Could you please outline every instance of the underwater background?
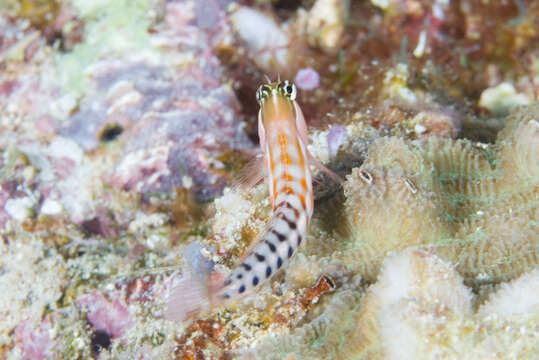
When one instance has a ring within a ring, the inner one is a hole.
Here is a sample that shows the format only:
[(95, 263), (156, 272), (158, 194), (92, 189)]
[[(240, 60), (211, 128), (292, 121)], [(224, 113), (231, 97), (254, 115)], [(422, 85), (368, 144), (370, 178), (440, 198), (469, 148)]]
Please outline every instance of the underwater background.
[[(539, 1), (523, 0), (0, 0), (0, 359), (537, 359), (539, 346)], [(315, 170), (315, 210), (306, 241), (287, 266), (258, 291), (226, 307), (182, 321), (167, 318), (167, 295), (189, 271), (203, 283), (209, 272), (228, 273), (265, 227), (272, 210), (265, 183), (244, 189), (233, 185), (258, 146), (256, 90), (267, 78), (293, 80), (298, 88), (297, 98), (309, 126), (310, 150), (314, 157), (345, 179), (341, 185)]]

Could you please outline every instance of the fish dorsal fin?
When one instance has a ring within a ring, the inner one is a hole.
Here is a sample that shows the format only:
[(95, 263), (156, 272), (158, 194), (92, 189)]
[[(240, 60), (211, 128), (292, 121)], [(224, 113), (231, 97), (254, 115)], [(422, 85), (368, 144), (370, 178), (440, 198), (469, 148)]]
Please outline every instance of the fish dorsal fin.
[(249, 188), (254, 186), (261, 182), (265, 178), (267, 170), (267, 166), (266, 162), (267, 160), (264, 155), (266, 144), (264, 124), (263, 124), (260, 112), (259, 111), (258, 122), (258, 131), (260, 143), (260, 149), (252, 152), (252, 155), (248, 162), (240, 172), (238, 179), (233, 182), (232, 189), (237, 190)]

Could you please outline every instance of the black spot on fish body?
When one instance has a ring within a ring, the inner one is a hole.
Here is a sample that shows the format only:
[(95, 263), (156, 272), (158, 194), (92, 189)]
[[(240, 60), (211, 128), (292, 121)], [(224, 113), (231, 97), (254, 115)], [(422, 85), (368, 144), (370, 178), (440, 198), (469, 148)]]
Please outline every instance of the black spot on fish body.
[(243, 278), (243, 274), (239, 273), (241, 274), (239, 274), (235, 277), (238, 279), (242, 279)]
[(271, 275), (272, 271), (271, 267), (269, 266), (267, 266), (266, 271), (266, 277), (269, 277)]
[(294, 250), (291, 245), (288, 250), (288, 255), (289, 259), (293, 254)]
[(268, 246), (271, 252), (274, 253), (276, 252), (276, 246), (274, 244), (267, 240), (265, 240), (265, 242)]
[(244, 262), (244, 263), (241, 264), (242, 268), (243, 266), (246, 271), (249, 271), (253, 268), (250, 265)]
[(277, 262), (277, 266), (279, 269), (282, 265), (282, 261), (283, 262), (281, 258), (282, 257), (278, 257)]
[(238, 291), (240, 294), (244, 292), (246, 289), (244, 285), (241, 285), (238, 290)]
[(252, 284), (253, 282), (253, 286), (255, 286), (259, 283), (259, 279), (256, 275), (254, 278), (253, 276)]
[(280, 202), (280, 203), (276, 205), (276, 208), (282, 208), (287, 207), (287, 202), (285, 201), (284, 201)]
[(255, 252), (254, 254), (258, 261), (260, 262), (264, 262), (265, 260), (265, 256), (264, 256), (260, 254)]
[(332, 279), (328, 276), (324, 276), (325, 281), (329, 284), (332, 289), (333, 289), (337, 286), (336, 285)]
[(282, 213), (279, 214), (281, 215), (280, 218), (282, 219), (286, 222), (289, 228), (293, 230), (297, 228), (296, 227), (295, 221), (293, 221), (289, 219)]
[(282, 242), (286, 240), (286, 236), (282, 234), (274, 229), (272, 229), (271, 232), (276, 235), (280, 242)]

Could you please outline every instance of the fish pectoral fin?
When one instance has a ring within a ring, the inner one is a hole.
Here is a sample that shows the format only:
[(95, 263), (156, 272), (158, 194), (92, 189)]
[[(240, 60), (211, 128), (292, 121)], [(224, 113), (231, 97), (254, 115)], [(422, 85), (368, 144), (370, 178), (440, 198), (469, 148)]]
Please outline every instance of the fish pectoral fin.
[(166, 309), (163, 317), (169, 320), (184, 321), (197, 315), (204, 311), (207, 311), (210, 307), (210, 300), (208, 292), (208, 288), (205, 280), (202, 280), (195, 276), (189, 268), (181, 274), (177, 274), (172, 285), (168, 290), (166, 297)]
[(164, 314), (164, 319), (179, 321), (184, 321), (213, 312), (223, 304), (223, 300), (221, 294), (224, 287), (224, 282), (225, 276), (215, 270), (201, 277), (194, 274), (192, 269), (188, 267), (180, 274), (173, 274), (172, 282), (167, 292), (165, 300), (166, 306)]
[(342, 184), (344, 181), (344, 179), (334, 172), (326, 167), (316, 159), (309, 153), (308, 155), (310, 163), (320, 170), (321, 171), (325, 173), (333, 180), (338, 184)]
[(265, 177), (266, 173), (265, 159), (261, 151), (257, 151), (249, 160), (247, 164), (243, 167), (239, 174), (237, 179), (234, 180), (231, 186), (233, 190), (247, 189), (253, 187), (263, 181)]

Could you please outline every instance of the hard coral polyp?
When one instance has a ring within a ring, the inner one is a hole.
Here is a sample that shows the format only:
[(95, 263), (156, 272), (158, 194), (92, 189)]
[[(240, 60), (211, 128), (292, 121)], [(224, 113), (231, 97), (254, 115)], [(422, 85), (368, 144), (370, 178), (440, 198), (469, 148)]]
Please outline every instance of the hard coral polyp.
[(370, 146), (368, 158), (361, 167), (354, 169), (344, 185), (346, 200), (345, 205), (353, 239), (350, 250), (344, 253), (351, 265), (357, 268), (365, 279), (370, 281), (375, 280), (380, 263), (388, 252), (406, 248), (410, 246), (431, 244), (448, 235), (448, 231), (439, 213), (438, 207), (439, 197), (434, 191), (432, 166), (423, 158), (420, 151), (401, 139), (391, 137), (377, 140)]
[(376, 277), (380, 262), (388, 252), (416, 245), (433, 246), (438, 254), (455, 264), (467, 283), (474, 284), (502, 281), (513, 278), (536, 266), (539, 252), (537, 218), (539, 211), (538, 193), (539, 189), (539, 161), (536, 155), (539, 151), (539, 126), (535, 116), (539, 110), (539, 103), (517, 111), (509, 118), (495, 145), (475, 144), (465, 140), (448, 140), (432, 138), (422, 141), (407, 141), (396, 138), (382, 138), (370, 144), (368, 157), (360, 168), (355, 168), (344, 185), (346, 214), (351, 230), (350, 251), (344, 252), (343, 259), (367, 280), (372, 280)]
[[(462, 185), (459, 190), (451, 195), (467, 199), (468, 206), (455, 235), (458, 242), (457, 246), (445, 248), (451, 255), (452, 260), (458, 263), (458, 268), (469, 282), (501, 281), (513, 278), (525, 271), (536, 268), (539, 254), (538, 239), (539, 229), (537, 221), (539, 214), (539, 159), (536, 155), (539, 151), (539, 124), (535, 117), (539, 110), (539, 103), (531, 106), (519, 109), (508, 119), (505, 127), (499, 135), (495, 147), (497, 151), (491, 157), (492, 171), (481, 172), (481, 177), (474, 177), (463, 171), (458, 180)], [(480, 166), (486, 167), (487, 159), (483, 159)]]

